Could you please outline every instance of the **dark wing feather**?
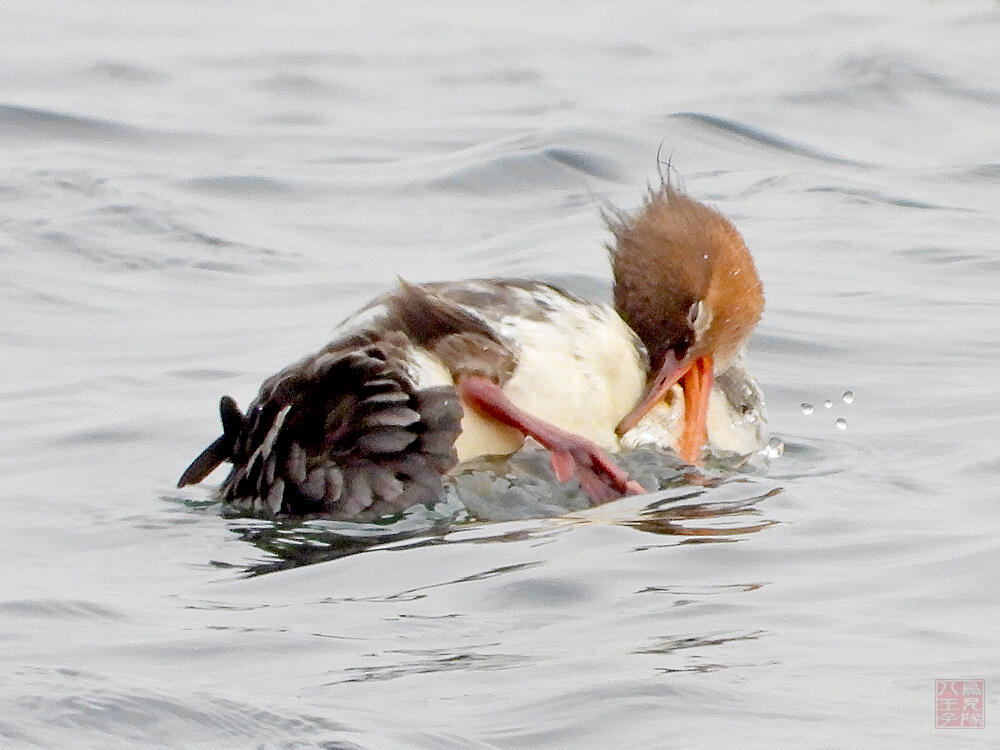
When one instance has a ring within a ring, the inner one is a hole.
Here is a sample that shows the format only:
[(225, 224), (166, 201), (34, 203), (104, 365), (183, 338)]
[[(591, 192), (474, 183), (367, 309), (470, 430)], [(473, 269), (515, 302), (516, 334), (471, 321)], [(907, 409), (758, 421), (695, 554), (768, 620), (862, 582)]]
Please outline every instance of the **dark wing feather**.
[(327, 349), (285, 370), (265, 382), (245, 421), (245, 428), (235, 445), (232, 471), (220, 489), (223, 499), (253, 513), (299, 515), (317, 513), (339, 518), (368, 519), (438, 499), (442, 488), (441, 476), (458, 462), (454, 447), (463, 409), (453, 386), (417, 390), (393, 357), (401, 353), (405, 340), (399, 339), (345, 351)]
[[(244, 510), (265, 515), (319, 513), (335, 517), (365, 519), (435, 500), (442, 490), (441, 477), (457, 464), (454, 442), (459, 432), (463, 408), (454, 386), (418, 389), (410, 378), (407, 358), (415, 346), (434, 352), (456, 378), (473, 374), (504, 384), (516, 367), (516, 346), (500, 337), (489, 322), (509, 312), (544, 317), (545, 311), (526, 294), (538, 286), (525, 282), (484, 283), (464, 290), (447, 284), (416, 286), (401, 280), (399, 287), (371, 304), (384, 306), (387, 314), (368, 327), (349, 334), (265, 381), (245, 417), (227, 396), (219, 405), (225, 433), (194, 461), (181, 478), (181, 485), (199, 482), (224, 460), (234, 465), (219, 491), (223, 499)], [(486, 317), (474, 312), (485, 302)]]
[(501, 338), (487, 322), (456, 301), (447, 299), (428, 286), (417, 286), (400, 279), (398, 289), (384, 299), (390, 313), (389, 324), (398, 327), (414, 343), (434, 352), (442, 361), (455, 379), (465, 376), (478, 376), (487, 378), (501, 385), (507, 381), (516, 367), (516, 353), (513, 346)]

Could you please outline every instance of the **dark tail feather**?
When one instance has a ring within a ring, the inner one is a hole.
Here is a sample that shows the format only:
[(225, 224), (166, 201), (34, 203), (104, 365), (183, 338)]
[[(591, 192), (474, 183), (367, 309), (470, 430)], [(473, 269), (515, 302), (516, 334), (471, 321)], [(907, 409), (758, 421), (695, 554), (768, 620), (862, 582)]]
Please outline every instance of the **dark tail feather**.
[(223, 432), (225, 437), (235, 443), (237, 438), (245, 427), (246, 419), (242, 412), (239, 409), (234, 399), (227, 395), (220, 398), (220, 416), (223, 426)]
[(197, 484), (207, 477), (222, 462), (231, 458), (231, 452), (228, 440), (224, 434), (218, 438), (197, 457), (184, 472), (178, 481), (177, 488), (192, 484)]
[(404, 510), (414, 504), (435, 502), (442, 490), (442, 475), (458, 462), (454, 447), (463, 411), (454, 387), (446, 386), (417, 390), (398, 364), (390, 361), (378, 345), (345, 351), (326, 351), (288, 368), (265, 382), (258, 397), (249, 410), (245, 428), (235, 446), (232, 472), (220, 487), (220, 496), (237, 508), (262, 515), (322, 513), (331, 517), (367, 520)]
[(224, 433), (203, 451), (189, 466), (184, 472), (178, 482), (177, 487), (180, 488), (190, 484), (196, 484), (202, 481), (222, 462), (233, 459), (235, 443), (245, 424), (245, 418), (232, 398), (228, 396), (223, 396), (220, 401), (220, 415), (223, 426)]

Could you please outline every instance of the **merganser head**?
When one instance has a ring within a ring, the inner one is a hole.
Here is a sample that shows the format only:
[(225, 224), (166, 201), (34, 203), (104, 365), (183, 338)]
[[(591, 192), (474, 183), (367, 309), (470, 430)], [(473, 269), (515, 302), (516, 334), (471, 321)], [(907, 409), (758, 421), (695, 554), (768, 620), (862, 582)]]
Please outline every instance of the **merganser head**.
[(762, 315), (764, 304), (762, 287), (748, 249), (735, 227), (717, 211), (687, 196), (667, 184), (650, 194), (635, 214), (617, 213), (608, 220), (615, 242), (609, 246), (615, 281), (614, 298), (618, 312), (644, 343), (650, 356), (651, 376), (645, 395), (616, 428), (619, 436), (630, 429), (679, 382), (685, 393), (685, 420), (677, 451), (685, 461), (696, 463), (706, 442), (706, 415), (713, 374), (724, 372), (743, 347)]

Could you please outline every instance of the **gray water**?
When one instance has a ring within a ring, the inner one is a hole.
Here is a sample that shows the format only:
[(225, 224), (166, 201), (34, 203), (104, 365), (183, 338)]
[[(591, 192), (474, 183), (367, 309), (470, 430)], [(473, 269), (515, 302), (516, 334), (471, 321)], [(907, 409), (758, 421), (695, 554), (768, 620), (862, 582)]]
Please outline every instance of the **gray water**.
[[(332, 748), (986, 748), (999, 741), (1000, 442), (1000, 7), (988, 2), (701, 3), (375, 4), (120, 2), (61, 4), (8, 0), (0, 11), (0, 358), (0, 470), (4, 518), (0, 549), (0, 739), (7, 747)], [(497, 275), (539, 276), (601, 291), (608, 287), (601, 205), (635, 206), (656, 174), (660, 146), (691, 194), (730, 215), (755, 253), (768, 303), (750, 353), (783, 454), (758, 471), (709, 470), (711, 480), (556, 518), (473, 521), (450, 505), (379, 527), (286, 527), (225, 516), (205, 486), (174, 490), (178, 473), (217, 432), (216, 398), (228, 392), (245, 406), (263, 377), (323, 344), (336, 323), (400, 276), (413, 281)], [(934, 729), (934, 678), (986, 679), (986, 729)]]

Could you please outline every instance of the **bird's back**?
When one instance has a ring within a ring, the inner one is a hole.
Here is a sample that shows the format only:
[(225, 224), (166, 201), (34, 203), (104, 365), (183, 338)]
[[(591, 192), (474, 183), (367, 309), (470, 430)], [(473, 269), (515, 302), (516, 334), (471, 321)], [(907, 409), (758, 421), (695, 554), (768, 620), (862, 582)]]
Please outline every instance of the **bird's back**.
[(219, 490), (223, 499), (250, 512), (277, 514), (321, 513), (336, 517), (367, 518), (433, 500), (441, 490), (441, 478), (460, 461), (484, 454), (505, 454), (517, 449), (524, 439), (520, 433), (461, 405), (454, 383), (463, 376), (474, 375), (497, 381), (514, 404), (558, 426), (611, 449), (618, 449), (613, 427), (642, 391), (647, 368), (641, 344), (611, 308), (581, 300), (545, 284), (512, 279), (414, 285), (404, 283), (342, 322), (329, 345), (267, 379), (244, 417), (230, 400), (223, 405), (225, 433), (194, 462), (180, 483), (198, 482), (223, 460), (234, 464)]

